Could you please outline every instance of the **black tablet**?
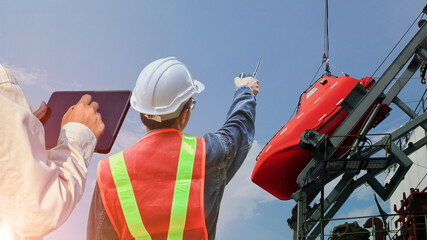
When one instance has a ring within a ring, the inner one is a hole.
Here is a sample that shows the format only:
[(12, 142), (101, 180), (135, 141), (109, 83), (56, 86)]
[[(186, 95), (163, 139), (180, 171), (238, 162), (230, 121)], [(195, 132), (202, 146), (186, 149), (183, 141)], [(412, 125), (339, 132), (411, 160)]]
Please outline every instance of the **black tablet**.
[(100, 113), (105, 126), (104, 134), (99, 139), (94, 152), (107, 154), (109, 153), (127, 113), (130, 105), (130, 101), (131, 91), (59, 91), (52, 94), (47, 104), (48, 108), (46, 116), (41, 120), (44, 126), (45, 132), (45, 138), (46, 148), (49, 149), (56, 147), (61, 127), (62, 118), (69, 108), (77, 103), (84, 94), (88, 94), (92, 96), (92, 101), (98, 102), (99, 106), (98, 112)]

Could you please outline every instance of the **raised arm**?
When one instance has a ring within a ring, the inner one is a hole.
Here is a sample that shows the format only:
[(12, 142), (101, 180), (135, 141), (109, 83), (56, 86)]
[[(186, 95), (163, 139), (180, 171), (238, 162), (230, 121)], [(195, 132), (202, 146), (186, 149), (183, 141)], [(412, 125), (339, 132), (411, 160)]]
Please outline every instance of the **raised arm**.
[(239, 78), (235, 78), (236, 91), (233, 101), (227, 114), (226, 120), (224, 124), (214, 135), (206, 133), (205, 138), (209, 138), (208, 143), (212, 143), (212, 149), (215, 149), (218, 144), (215, 143), (217, 138), (225, 150), (225, 154), (222, 166), (226, 167), (226, 181), (228, 182), (234, 175), (240, 167), (250, 148), (254, 139), (255, 129), (256, 101), (255, 97), (259, 91), (259, 84), (258, 80), (251, 77), (241, 79)]

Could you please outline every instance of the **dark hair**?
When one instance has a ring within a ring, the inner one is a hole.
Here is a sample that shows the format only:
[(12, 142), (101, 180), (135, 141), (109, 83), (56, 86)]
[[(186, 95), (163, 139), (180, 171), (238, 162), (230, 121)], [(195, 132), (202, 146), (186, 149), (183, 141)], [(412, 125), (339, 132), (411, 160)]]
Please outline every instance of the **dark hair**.
[[(168, 128), (172, 127), (174, 123), (175, 123), (179, 116), (175, 118), (162, 121), (163, 122), (158, 122), (154, 120), (146, 118), (143, 113), (140, 113), (140, 117), (143, 124), (147, 127), (152, 130), (157, 129), (164, 128)], [(181, 111), (179, 115), (183, 114), (182, 113), (185, 109), (189, 109), (191, 106), (192, 100), (192, 96), (185, 104)]]

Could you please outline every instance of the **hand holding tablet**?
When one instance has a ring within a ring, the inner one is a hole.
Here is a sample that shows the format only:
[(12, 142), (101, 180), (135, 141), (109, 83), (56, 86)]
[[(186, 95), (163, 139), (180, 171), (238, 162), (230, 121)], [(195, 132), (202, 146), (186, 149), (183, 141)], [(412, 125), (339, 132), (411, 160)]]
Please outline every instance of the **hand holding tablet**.
[(68, 122), (79, 122), (86, 125), (94, 133), (98, 140), (95, 150), (98, 153), (109, 153), (118, 133), (130, 106), (129, 102), (131, 91), (65, 91), (61, 92), (54, 92), (51, 96), (47, 105), (47, 112), (41, 120), (45, 128), (45, 139), (47, 149), (55, 147), (59, 136), (60, 128)]
[(65, 125), (66, 123), (71, 122), (76, 122), (81, 123), (87, 126), (94, 134), (98, 140), (103, 133), (105, 128), (105, 124), (103, 123), (101, 114), (98, 111), (99, 105), (96, 101), (92, 101), (91, 95), (85, 93), (81, 98), (77, 104), (73, 106), (71, 106), (62, 118), (61, 127)]

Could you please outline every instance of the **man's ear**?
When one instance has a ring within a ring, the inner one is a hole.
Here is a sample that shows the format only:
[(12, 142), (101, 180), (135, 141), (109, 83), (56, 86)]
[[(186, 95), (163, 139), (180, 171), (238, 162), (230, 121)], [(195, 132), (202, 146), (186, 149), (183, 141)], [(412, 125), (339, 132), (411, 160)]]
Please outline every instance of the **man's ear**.
[(189, 111), (190, 110), (186, 109), (182, 111), (178, 119), (181, 126), (184, 126), (186, 123), (188, 113), (189, 115)]

